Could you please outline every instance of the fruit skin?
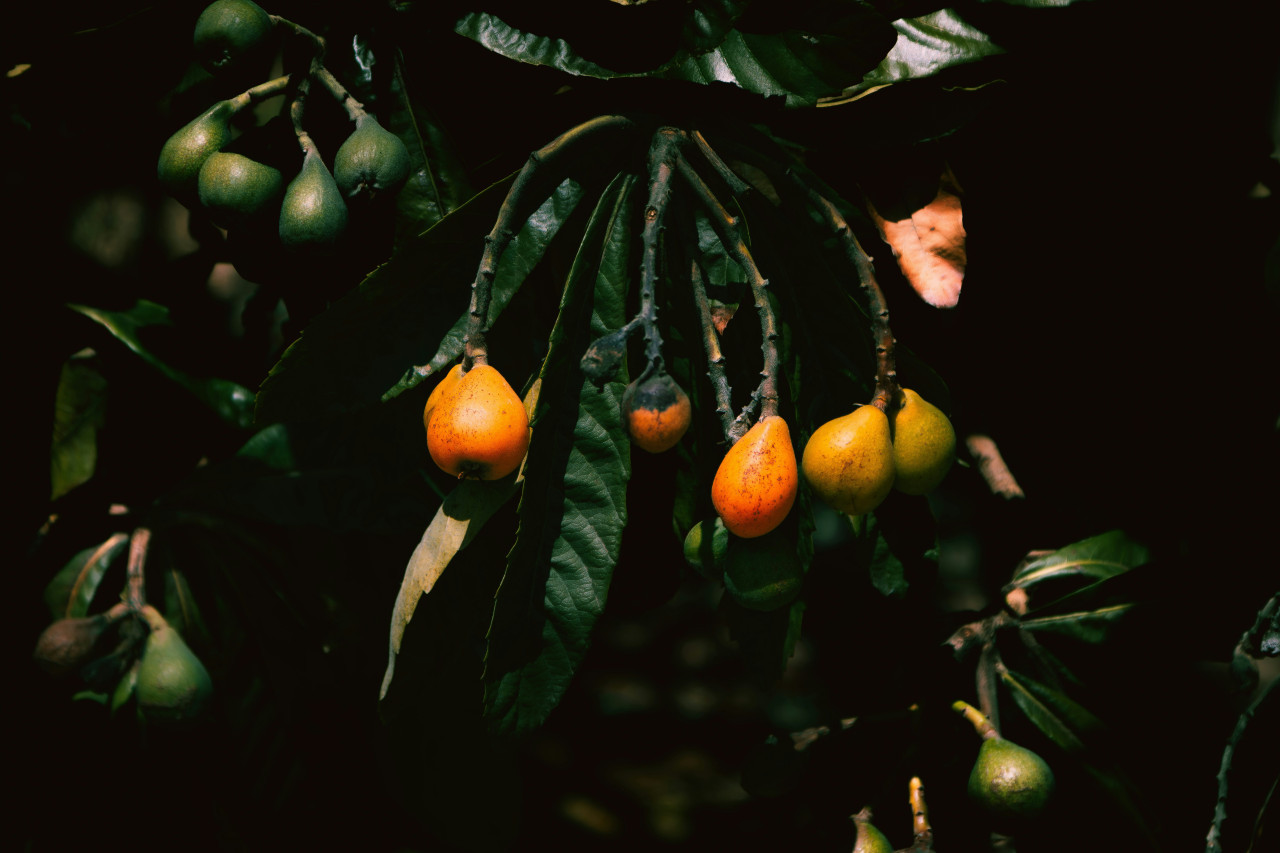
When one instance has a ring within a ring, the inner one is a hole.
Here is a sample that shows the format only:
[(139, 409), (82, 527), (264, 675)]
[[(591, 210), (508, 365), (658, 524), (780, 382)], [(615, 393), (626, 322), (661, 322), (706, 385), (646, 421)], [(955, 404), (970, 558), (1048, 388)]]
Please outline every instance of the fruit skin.
[(304, 158), (302, 168), (286, 189), (279, 220), (279, 232), (282, 243), (287, 247), (308, 247), (334, 245), (345, 229), (347, 221), (347, 208), (336, 183), (319, 154), (313, 149), (309, 149)]
[(158, 161), (157, 175), (165, 190), (189, 207), (198, 199), (198, 176), (205, 161), (231, 139), (230, 119), (234, 113), (231, 101), (219, 101), (199, 116), (173, 134), (163, 145)]
[(33, 657), (43, 670), (55, 676), (62, 676), (74, 671), (84, 662), (110, 623), (102, 614), (91, 617), (60, 619), (50, 624), (39, 637)]
[(738, 604), (748, 609), (759, 611), (772, 611), (788, 605), (798, 597), (802, 589), (804, 572), (797, 554), (794, 541), (776, 530), (762, 536), (750, 539), (730, 537), (724, 563), (724, 583), (726, 591)]
[(925, 400), (913, 390), (902, 388), (899, 407), (893, 411), (890, 421), (893, 437), (893, 456), (896, 473), (895, 488), (909, 495), (924, 495), (936, 488), (944, 478), (955, 459), (956, 437), (953, 425), (942, 411)]
[(810, 437), (803, 452), (801, 466), (807, 482), (822, 499), (835, 508), (850, 515), (862, 515), (876, 508), (891, 491), (895, 478), (892, 446), (888, 419), (884, 412), (872, 405), (863, 405), (849, 414), (832, 420), (818, 427)]
[(233, 225), (262, 210), (279, 198), (283, 185), (283, 176), (279, 170), (240, 154), (218, 151), (209, 156), (200, 169), (197, 185), (200, 202), (209, 212), (214, 222), (225, 227)]
[(203, 10), (196, 23), (193, 40), (196, 55), (202, 66), (212, 73), (234, 66), (241, 58), (262, 48), (271, 37), (273, 24), (268, 13), (251, 0), (216, 0)]
[(362, 193), (370, 194), (397, 189), (407, 178), (410, 170), (409, 152), (398, 136), (382, 127), (372, 115), (364, 114), (357, 119), (356, 128), (341, 145), (334, 158), (334, 177), (344, 197), (350, 198)]
[(691, 527), (683, 542), (683, 554), (687, 563), (705, 577), (712, 580), (719, 580), (723, 578), (724, 567), (730, 536), (720, 517), (700, 521)]
[(212, 691), (212, 683), (207, 671), (179, 634), (152, 610), (147, 620), (152, 626), (138, 666), (135, 692), (138, 700), (139, 712), (146, 720), (160, 722), (178, 722), (190, 719), (200, 714), (209, 701)]
[(798, 487), (798, 474), (788, 426), (781, 417), (773, 415), (758, 422), (728, 450), (715, 475), (711, 488), (713, 505), (729, 531), (742, 538), (759, 537), (776, 528), (789, 513), (794, 503)]
[(692, 422), (692, 408), (687, 394), (664, 370), (646, 379), (636, 381), (627, 386), (622, 399), (622, 409), (629, 434), (633, 443), (651, 453), (663, 452), (678, 444)]
[(1002, 738), (992, 737), (983, 741), (968, 783), (968, 794), (994, 817), (1011, 821), (1019, 821), (1036, 817), (1044, 808), (1054, 789), (1054, 776), (1046, 762), (1033, 752)]
[(893, 853), (894, 848), (881, 831), (867, 820), (857, 820), (857, 835), (852, 853)]
[(424, 407), (423, 419), (424, 429), (429, 427), (430, 421), (434, 411), (443, 397), (455, 389), (462, 375), (462, 366), (460, 362), (450, 370), (432, 390)]
[(460, 479), (496, 480), (508, 475), (518, 467), (524, 458), (530, 440), (528, 419), (523, 403), (499, 371), (489, 365), (476, 364), (460, 378), (452, 391), (443, 394), (431, 415), (427, 428), (428, 451), (440, 469)]

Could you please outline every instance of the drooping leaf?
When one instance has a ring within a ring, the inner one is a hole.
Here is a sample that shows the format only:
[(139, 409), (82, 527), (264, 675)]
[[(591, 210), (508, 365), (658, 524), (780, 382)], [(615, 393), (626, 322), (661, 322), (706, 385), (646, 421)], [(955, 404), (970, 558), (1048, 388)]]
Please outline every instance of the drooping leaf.
[(467, 546), (481, 530), (485, 522), (518, 488), (524, 481), (515, 474), (497, 481), (462, 480), (446, 497), (410, 558), (393, 608), (390, 630), (390, 646), (387, 666), (380, 691), (380, 699), (384, 699), (390, 686), (405, 629), (412, 618), (421, 597), (429, 593), (456, 553)]
[[(401, 394), (455, 359), (460, 352), (473, 281), (490, 230), (511, 182), (509, 178), (484, 190), (412, 242), (312, 322), (275, 365), (258, 395), (257, 416), (263, 422), (317, 419)], [(490, 319), (497, 318), (538, 261), (581, 197), (575, 182), (563, 182), (522, 226), (501, 260), (493, 286)], [(406, 372), (406, 365), (424, 365)]]
[(494, 606), (485, 664), (485, 709), (498, 732), (525, 732), (540, 725), (560, 700), (588, 647), (591, 629), (604, 608), (626, 518), (625, 489), (630, 473), (629, 446), (622, 423), (620, 402), (627, 379), (624, 373), (598, 389), (579, 369), (578, 362), (588, 342), (623, 325), (636, 212), (631, 202), (635, 178), (621, 175), (602, 193), (570, 271), (540, 377), (541, 388), (525, 470), (526, 484), (519, 511), (520, 526)]
[(585, 58), (573, 44), (553, 32), (533, 32), (513, 26), (491, 12), (472, 12), (458, 19), (456, 31), (499, 54), (526, 63), (549, 66), (573, 75), (605, 79), (639, 77), (688, 81), (702, 84), (727, 83), (754, 94), (786, 98), (790, 105), (813, 104), (818, 98), (837, 94), (878, 64), (894, 44), (894, 30), (878, 12), (861, 4), (843, 4), (838, 17), (828, 17), (821, 21), (799, 21), (792, 27), (755, 31), (747, 21), (742, 28), (728, 26), (727, 14), (701, 15), (685, 33), (691, 40), (668, 61), (645, 71), (627, 71), (610, 68)]
[(169, 624), (190, 642), (209, 643), (210, 633), (184, 572), (169, 566), (164, 572), (165, 606), (164, 611), (165, 617)]
[(876, 68), (864, 76), (860, 82), (846, 90), (845, 97), (860, 96), (882, 87), (935, 75), (949, 68), (1003, 53), (1003, 49), (997, 45), (984, 33), (966, 21), (953, 9), (947, 8), (919, 17), (900, 19), (892, 23), (898, 35), (892, 48)]
[(1011, 583), (1024, 589), (1046, 580), (1068, 577), (1078, 577), (1090, 580), (1097, 580), (1114, 576), (1146, 563), (1149, 558), (1149, 552), (1146, 546), (1128, 536), (1124, 531), (1115, 530), (1078, 542), (1024, 563), (1017, 569)]
[(1100, 643), (1104, 641), (1116, 625), (1135, 604), (1112, 605), (1090, 610), (1084, 610), (1021, 620), (1020, 625), (1029, 631), (1057, 633), (1090, 643)]
[(123, 533), (116, 533), (98, 546), (80, 551), (59, 571), (46, 587), (44, 592), (45, 600), (54, 619), (86, 617), (104, 575), (112, 563), (128, 546), (129, 536)]
[(207, 405), (228, 424), (245, 429), (252, 425), (254, 396), (250, 390), (232, 381), (211, 377), (195, 377), (170, 365), (150, 351), (141, 341), (139, 333), (148, 327), (170, 325), (169, 312), (166, 307), (140, 299), (132, 309), (122, 312), (108, 311), (81, 305), (69, 305), (72, 309), (101, 324), (116, 338), (171, 380), (185, 388)]
[(905, 219), (890, 222), (884, 219), (873, 206), (868, 209), (885, 242), (889, 244), (903, 274), (917, 294), (927, 303), (938, 308), (953, 308), (958, 302), (966, 265), (965, 231), (959, 189), (948, 169), (942, 176), (934, 199)]
[(909, 584), (906, 578), (904, 564), (894, 553), (885, 537), (881, 526), (874, 513), (869, 513), (861, 518), (861, 523), (857, 525), (855, 539), (861, 559), (868, 567), (871, 583), (883, 596), (900, 598), (906, 594)]
[(89, 349), (72, 356), (63, 366), (56, 395), (54, 426), (51, 447), (51, 498), (55, 500), (92, 477), (97, 462), (97, 432), (104, 424), (107, 384), (96, 365), (96, 355)]

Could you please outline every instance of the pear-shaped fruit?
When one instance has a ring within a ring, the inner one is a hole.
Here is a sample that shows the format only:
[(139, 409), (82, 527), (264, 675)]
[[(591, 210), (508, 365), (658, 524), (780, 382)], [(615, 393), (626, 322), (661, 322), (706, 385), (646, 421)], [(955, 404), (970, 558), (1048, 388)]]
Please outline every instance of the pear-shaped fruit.
[(693, 526), (686, 535), (683, 544), (683, 553), (687, 563), (708, 579), (719, 580), (723, 577), (725, 559), (727, 552), (730, 535), (721, 518), (717, 517), (700, 521)]
[(489, 480), (500, 479), (515, 470), (523, 460), (530, 440), (528, 418), (523, 403), (498, 370), (486, 364), (476, 364), (459, 379), (453, 389), (442, 394), (427, 423), (428, 449), (432, 458), (441, 469), (458, 478)]
[(634, 444), (651, 453), (659, 453), (674, 447), (684, 435), (692, 421), (691, 403), (686, 393), (666, 372), (660, 370), (648, 378), (631, 383), (623, 393), (622, 409), (629, 435)]
[(862, 515), (876, 508), (892, 489), (895, 472), (888, 419), (883, 411), (873, 405), (863, 405), (849, 414), (829, 421), (814, 431), (804, 449), (801, 466), (807, 482), (822, 499), (835, 508), (850, 515)]
[(795, 541), (776, 529), (767, 534), (751, 539), (730, 536), (724, 564), (724, 583), (726, 591), (738, 604), (751, 610), (770, 611), (788, 605), (797, 598), (803, 585), (804, 572), (797, 553)]
[(166, 141), (159, 156), (157, 171), (160, 182), (168, 192), (184, 204), (193, 205), (198, 198), (198, 175), (205, 161), (231, 139), (230, 120), (234, 113), (231, 101), (219, 101), (174, 134)]
[(265, 209), (279, 198), (283, 185), (283, 177), (279, 170), (238, 153), (218, 151), (211, 155), (201, 167), (197, 184), (200, 201), (216, 224), (229, 227)]
[(952, 423), (942, 411), (923, 399), (914, 390), (902, 388), (899, 405), (892, 413), (890, 420), (892, 432), (893, 456), (896, 473), (895, 488), (907, 494), (924, 495), (939, 486), (955, 459), (956, 437)]
[(345, 230), (348, 215), (347, 208), (335, 181), (318, 153), (313, 147), (307, 151), (300, 173), (291, 181), (285, 193), (280, 212), (279, 231), (281, 242), (287, 247), (295, 248), (302, 247), (312, 248), (332, 246)]
[(713, 504), (728, 531), (742, 538), (752, 538), (764, 535), (778, 526), (790, 511), (794, 503), (798, 487), (798, 475), (794, 451), (787, 424), (781, 417), (774, 415), (760, 420), (728, 450), (715, 475), (711, 488)]
[(212, 693), (212, 683), (207, 671), (176, 630), (168, 624), (152, 609), (146, 617), (151, 629), (138, 666), (135, 692), (138, 700), (139, 713), (148, 720), (162, 722), (176, 722), (190, 719), (198, 715), (205, 707)]
[(854, 819), (857, 826), (857, 833), (852, 853), (893, 853), (894, 848), (883, 833), (869, 821), (855, 817)]
[(1054, 776), (1046, 762), (1035, 753), (1000, 737), (989, 737), (983, 741), (968, 783), (969, 795), (994, 817), (1010, 821), (1018, 821), (1035, 817), (1043, 810), (1054, 789)]
[(37, 664), (48, 673), (57, 676), (65, 675), (77, 669), (85, 661), (99, 639), (111, 623), (103, 614), (85, 618), (66, 618), (55, 621), (44, 630), (38, 639), (34, 655)]
[(428, 428), (434, 411), (441, 399), (455, 389), (462, 375), (462, 364), (460, 363), (451, 368), (431, 392), (425, 405), (423, 416), (424, 428)]
[(371, 115), (363, 114), (356, 120), (356, 128), (341, 145), (334, 158), (334, 176), (344, 197), (353, 197), (361, 193), (369, 195), (397, 189), (406, 180), (410, 170), (410, 160), (407, 148), (398, 136), (382, 127)]
[(216, 0), (203, 10), (196, 23), (193, 40), (197, 59), (212, 74), (235, 65), (242, 57), (261, 49), (271, 37), (273, 24), (268, 13), (251, 0)]

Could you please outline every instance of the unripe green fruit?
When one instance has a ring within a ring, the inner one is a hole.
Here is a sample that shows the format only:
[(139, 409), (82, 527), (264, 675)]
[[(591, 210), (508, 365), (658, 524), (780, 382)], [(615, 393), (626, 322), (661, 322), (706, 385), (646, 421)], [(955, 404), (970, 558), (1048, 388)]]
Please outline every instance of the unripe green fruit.
[(168, 192), (180, 201), (190, 206), (198, 199), (198, 178), (200, 170), (208, 158), (231, 139), (230, 119), (234, 113), (232, 101), (219, 101), (202, 114), (172, 135), (165, 143), (159, 157), (157, 171), (160, 182)]
[(857, 824), (857, 833), (854, 847), (852, 853), (893, 853), (894, 848), (883, 833), (867, 820), (854, 818)]
[(385, 129), (371, 115), (365, 114), (357, 119), (356, 128), (341, 145), (334, 158), (334, 177), (344, 197), (350, 198), (362, 193), (368, 195), (396, 189), (407, 179), (410, 169), (409, 153), (401, 139), (393, 133)]
[(900, 405), (891, 411), (890, 422), (893, 433), (893, 456), (896, 473), (894, 488), (906, 494), (924, 495), (936, 488), (944, 478), (955, 459), (956, 437), (952, 424), (942, 411), (923, 399), (914, 390), (903, 388), (899, 397)]
[(243, 57), (260, 49), (271, 38), (273, 23), (268, 13), (251, 0), (215, 0), (201, 14), (196, 23), (193, 42), (198, 61), (213, 74), (235, 65)]
[(305, 156), (301, 170), (286, 189), (279, 220), (279, 232), (282, 243), (287, 247), (310, 247), (330, 245), (336, 242), (344, 230), (347, 222), (347, 208), (337, 185), (318, 153), (312, 148)]
[(1046, 762), (1033, 752), (1002, 738), (984, 739), (968, 783), (969, 795), (996, 818), (1012, 821), (1024, 820), (1037, 816), (1044, 808), (1054, 789), (1054, 776)]
[(775, 530), (762, 536), (749, 539), (730, 537), (724, 563), (724, 582), (727, 593), (740, 605), (750, 610), (769, 611), (788, 605), (799, 596), (803, 583), (803, 570), (793, 541), (779, 531)]
[(266, 208), (280, 197), (283, 186), (283, 178), (279, 170), (240, 154), (220, 151), (210, 155), (201, 168), (198, 177), (198, 191), (200, 200), (216, 224), (229, 227)]
[(683, 545), (683, 552), (687, 563), (708, 579), (719, 580), (723, 577), (724, 566), (730, 535), (719, 517), (698, 522), (687, 532)]
[(176, 722), (190, 719), (198, 715), (205, 707), (212, 693), (212, 684), (208, 672), (175, 629), (166, 624), (155, 614), (151, 631), (138, 666), (136, 688), (139, 712), (147, 720), (161, 722)]

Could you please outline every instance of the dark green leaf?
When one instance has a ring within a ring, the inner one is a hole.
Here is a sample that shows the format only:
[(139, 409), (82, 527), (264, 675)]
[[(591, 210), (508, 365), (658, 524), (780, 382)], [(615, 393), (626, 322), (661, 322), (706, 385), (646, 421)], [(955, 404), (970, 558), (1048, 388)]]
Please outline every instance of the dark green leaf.
[(750, 610), (739, 605), (726, 593), (720, 601), (720, 611), (728, 626), (730, 638), (739, 645), (744, 666), (752, 678), (762, 685), (771, 685), (782, 677), (800, 635), (805, 607), (803, 599), (797, 600), (789, 606), (769, 611)]
[(590, 340), (624, 325), (633, 233), (637, 230), (636, 211), (630, 203), (636, 179), (620, 175), (600, 197), (569, 274), (541, 375), (537, 409), (532, 422), (533, 434), (525, 467), (526, 484), (519, 511), (520, 528), (495, 602), (486, 658), (486, 712), (500, 732), (525, 732), (540, 725), (559, 701), (588, 647), (590, 631), (604, 607), (626, 517), (625, 489), (630, 473), (629, 446), (621, 420), (620, 401), (627, 380), (623, 374), (599, 389), (581, 374), (577, 363)]
[(176, 568), (169, 568), (164, 572), (165, 604), (165, 619), (190, 643), (208, 645), (210, 641), (210, 632), (197, 604), (189, 584), (184, 574)]
[(868, 567), (872, 585), (883, 595), (900, 598), (906, 594), (909, 584), (905, 576), (905, 568), (902, 562), (893, 552), (874, 513), (867, 513), (856, 527), (856, 540), (859, 554), (865, 561)]
[(216, 378), (198, 378), (172, 367), (148, 350), (140, 341), (139, 332), (147, 327), (170, 325), (168, 308), (145, 300), (139, 300), (133, 308), (124, 312), (113, 312), (80, 305), (68, 306), (101, 324), (120, 341), (167, 377), (185, 388), (206, 404), (226, 422), (246, 430), (252, 424), (254, 396), (250, 390), (234, 382)]
[(1013, 585), (1025, 588), (1047, 579), (1075, 576), (1096, 580), (1114, 576), (1146, 563), (1149, 558), (1149, 552), (1146, 546), (1132, 539), (1122, 531), (1116, 530), (1086, 539), (1030, 561), (1019, 567), (1013, 578)]
[(1085, 728), (1098, 728), (1097, 720), (1083, 708), (1050, 688), (1035, 683), (1030, 679), (1005, 670), (1000, 672), (1001, 678), (1010, 691), (1017, 705), (1036, 726), (1052, 741), (1067, 752), (1079, 752), (1085, 747), (1076, 731), (1061, 718), (1058, 712), (1065, 709), (1074, 721), (1085, 724)]
[(97, 368), (95, 355), (90, 349), (74, 355), (63, 365), (56, 396), (53, 436), (51, 447), (51, 498), (55, 500), (92, 477), (97, 462), (97, 431), (103, 426), (106, 401), (106, 382)]
[(927, 15), (894, 21), (893, 26), (897, 31), (897, 42), (876, 68), (864, 76), (860, 82), (846, 90), (846, 95), (862, 95), (880, 87), (935, 75), (948, 68), (1002, 53), (1003, 49), (993, 43), (987, 35), (967, 22), (954, 9), (944, 9)]
[[(403, 393), (457, 358), (460, 353), (473, 280), (489, 233), (511, 182), (509, 178), (483, 191), (411, 243), (313, 321), (272, 370), (259, 393), (257, 415), (264, 422), (318, 419)], [(531, 271), (582, 195), (578, 184), (565, 181), (524, 224), (502, 258), (494, 283), (490, 319), (497, 318)], [(406, 372), (406, 365), (422, 365)]]
[(1099, 643), (1105, 640), (1125, 614), (1135, 606), (1132, 604), (1119, 604), (1096, 609), (1064, 613), (1051, 616), (1024, 619), (1019, 622), (1021, 626), (1029, 631), (1057, 633), (1090, 643)]
[(123, 533), (117, 533), (98, 546), (81, 551), (72, 558), (49, 583), (44, 592), (45, 600), (54, 619), (85, 617), (89, 612), (89, 607), (107, 570), (115, 559), (128, 548), (129, 536)]

